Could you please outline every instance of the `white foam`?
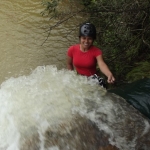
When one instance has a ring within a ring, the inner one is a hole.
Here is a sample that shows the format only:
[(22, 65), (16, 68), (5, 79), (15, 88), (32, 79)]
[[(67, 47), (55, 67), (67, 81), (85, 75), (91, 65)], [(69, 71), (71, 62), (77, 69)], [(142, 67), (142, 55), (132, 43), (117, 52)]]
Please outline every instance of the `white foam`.
[[(0, 150), (20, 150), (20, 144), (23, 143), (26, 138), (37, 133), (39, 134), (40, 142), (40, 149), (44, 150), (44, 134), (47, 129), (50, 128), (53, 130), (57, 130), (56, 127), (64, 123), (69, 123), (77, 112), (82, 116), (86, 117), (97, 124), (99, 130), (103, 130), (110, 135), (110, 143), (117, 146), (121, 148), (129, 149), (135, 147), (136, 135), (133, 140), (129, 142), (125, 137), (120, 137), (119, 132), (114, 130), (111, 124), (116, 124), (121, 122), (124, 123), (124, 117), (120, 118), (118, 114), (126, 115), (121, 105), (115, 103), (110, 99), (105, 98), (106, 90), (101, 88), (101, 87), (90, 81), (88, 81), (86, 77), (76, 75), (76, 73), (72, 71), (64, 70), (59, 70), (54, 66), (39, 66), (28, 76), (21, 76), (17, 78), (11, 78), (6, 81), (2, 83), (0, 91)], [(145, 122), (146, 127), (142, 134), (148, 133), (149, 129), (149, 123)], [(60, 149), (56, 146), (52, 147), (49, 147), (49, 150), (58, 150)]]
[(147, 134), (150, 129), (150, 125), (148, 121), (146, 120), (144, 120), (145, 126), (142, 136), (146, 134), (146, 132)]
[(0, 91), (0, 148), (10, 147), (11, 150), (19, 149), (19, 140), (23, 139), (30, 133), (32, 134), (38, 130), (40, 137), (41, 143), (43, 140), (42, 134), (46, 131), (47, 127), (53, 127), (66, 121), (72, 119), (72, 107), (79, 106), (84, 96), (82, 92), (83, 92), (82, 86), (87, 83), (86, 78), (82, 77), (78, 77), (73, 71), (60, 70), (59, 72), (55, 66), (39, 66), (33, 71), (31, 75), (27, 76), (21, 76), (17, 78), (13, 78), (13, 77), (2, 83)]

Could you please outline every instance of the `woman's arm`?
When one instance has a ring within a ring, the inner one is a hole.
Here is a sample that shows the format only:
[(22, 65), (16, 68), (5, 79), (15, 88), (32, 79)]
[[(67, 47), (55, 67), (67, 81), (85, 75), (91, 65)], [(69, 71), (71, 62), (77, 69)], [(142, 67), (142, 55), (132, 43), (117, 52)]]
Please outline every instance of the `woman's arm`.
[(74, 70), (73, 63), (73, 61), (71, 57), (67, 56), (67, 69), (70, 70)]
[(104, 73), (107, 77), (108, 78), (107, 81), (109, 83), (114, 83), (115, 79), (113, 75), (104, 61), (102, 55), (100, 55), (96, 57), (98, 65), (102, 73)]

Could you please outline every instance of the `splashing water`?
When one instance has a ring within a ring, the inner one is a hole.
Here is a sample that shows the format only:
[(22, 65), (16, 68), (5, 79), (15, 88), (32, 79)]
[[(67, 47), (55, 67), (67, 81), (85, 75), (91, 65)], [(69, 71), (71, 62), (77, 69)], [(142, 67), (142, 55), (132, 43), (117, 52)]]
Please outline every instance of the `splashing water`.
[(87, 81), (86, 78), (80, 77), (77, 78), (75, 73), (68, 71), (70, 72), (64, 71), (66, 70), (57, 71), (57, 68), (53, 66), (42, 66), (35, 69), (30, 76), (23, 76), (16, 78), (11, 78), (3, 83), (2, 82), (0, 93), (0, 148), (5, 148), (9, 146), (9, 149), (17, 150), (19, 146), (20, 140), (24, 138), (29, 135), (31, 130), (34, 134), (34, 130), (39, 130), (39, 132), (44, 132), (49, 126), (52, 127), (58, 124), (60, 124), (65, 120), (70, 120), (72, 117), (72, 109), (71, 111), (72, 106), (76, 106), (80, 105), (83, 98), (85, 89), (82, 88), (82, 84), (86, 84)]
[[(21, 76), (17, 78), (11, 78), (6, 81), (2, 83), (0, 91), (0, 150), (19, 150), (26, 141), (27, 138), (32, 137), (32, 135), (38, 134), (40, 143), (39, 144), (39, 150), (47, 150), (44, 146), (44, 141), (45, 139), (44, 134), (48, 128), (52, 130), (52, 131), (56, 131), (59, 127), (59, 125), (66, 124), (66, 125), (73, 121), (76, 114), (80, 114), (80, 116), (84, 116), (97, 124), (99, 130), (103, 130), (110, 135), (109, 142), (119, 148), (124, 149), (131, 149), (135, 147), (136, 143), (136, 135), (134, 132), (134, 136), (129, 142), (126, 138), (126, 134), (122, 135), (121, 129), (116, 129), (118, 126), (113, 127), (113, 124), (123, 124), (125, 119), (121, 116), (126, 116), (126, 111), (130, 111), (130, 107), (122, 100), (122, 103), (117, 102), (113, 102), (114, 98), (111, 96), (106, 97), (106, 90), (97, 85), (93, 81), (88, 81), (86, 77), (78, 76), (72, 71), (63, 70), (59, 70), (54, 66), (39, 66), (33, 71), (31, 75), (27, 76)], [(149, 132), (149, 125), (148, 121), (136, 116), (144, 122), (142, 128), (141, 132), (143, 135)], [(60, 150), (56, 145), (52, 145), (54, 146), (49, 147), (49, 150)], [(137, 122), (137, 120), (135, 116), (135, 119), (128, 115), (128, 119), (129, 118)], [(115, 99), (119, 99), (116, 96)], [(126, 109), (125, 111), (123, 107)], [(113, 140), (115, 137), (115, 141)]]

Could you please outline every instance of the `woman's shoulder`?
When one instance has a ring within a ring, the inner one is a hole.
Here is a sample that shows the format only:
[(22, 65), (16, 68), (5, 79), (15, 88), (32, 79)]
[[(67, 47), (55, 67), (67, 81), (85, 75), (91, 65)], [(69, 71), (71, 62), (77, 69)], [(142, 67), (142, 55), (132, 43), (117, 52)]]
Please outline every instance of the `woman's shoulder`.
[(92, 48), (93, 53), (96, 53), (97, 55), (100, 54), (101, 55), (102, 54), (102, 50), (96, 46), (93, 45)]
[(96, 46), (93, 45), (92, 48), (93, 51), (98, 51), (102, 52), (102, 50)]
[(73, 44), (75, 45), (71, 45), (68, 50), (72, 50), (71, 51), (75, 50), (79, 48), (79, 44)]

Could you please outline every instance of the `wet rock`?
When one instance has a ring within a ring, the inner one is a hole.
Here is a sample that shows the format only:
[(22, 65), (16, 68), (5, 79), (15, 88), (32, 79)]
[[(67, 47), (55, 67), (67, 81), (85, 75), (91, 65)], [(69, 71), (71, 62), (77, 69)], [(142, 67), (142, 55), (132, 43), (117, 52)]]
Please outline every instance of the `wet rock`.
[(128, 103), (122, 98), (114, 94), (109, 93), (99, 86), (92, 83), (82, 76), (78, 76), (72, 72), (59, 71), (55, 68), (50, 66), (48, 67), (39, 67), (28, 77), (11, 78), (1, 85), (0, 96), (0, 150), (79, 150), (149, 150), (150, 144), (150, 121), (137, 110)]
[(109, 135), (107, 134), (103, 131), (99, 131), (99, 130), (95, 124), (89, 120), (85, 118), (77, 116), (75, 119), (72, 123), (60, 125), (55, 131), (50, 129), (47, 130), (44, 134), (44, 138), (43, 145), (38, 143), (41, 143), (40, 138), (36, 138), (39, 136), (37, 135), (33, 136), (32, 139), (27, 140), (22, 147), (22, 150), (37, 150), (41, 148), (42, 147), (47, 150), (51, 149), (65, 150), (80, 150), (78, 149), (85, 150), (119, 150), (116, 147), (109, 144)]
[[(110, 113), (105, 113), (101, 108), (106, 104), (101, 103), (102, 106), (98, 105), (92, 100), (86, 100), (86, 105), (88, 108), (87, 114), (82, 116), (79, 111), (71, 122), (67, 122), (63, 124), (55, 126), (54, 128), (48, 128), (43, 134), (44, 140), (42, 141), (35, 136), (32, 141), (30, 140), (24, 144), (22, 150), (37, 150), (42, 147), (46, 150), (136, 150), (149, 150), (150, 144), (150, 139), (149, 135), (150, 133), (150, 129), (149, 120), (146, 118), (138, 111), (130, 105), (122, 98), (116, 95), (106, 93), (103, 98), (107, 104), (111, 103), (112, 106), (111, 109), (109, 108)], [(94, 113), (94, 117), (92, 116)]]

